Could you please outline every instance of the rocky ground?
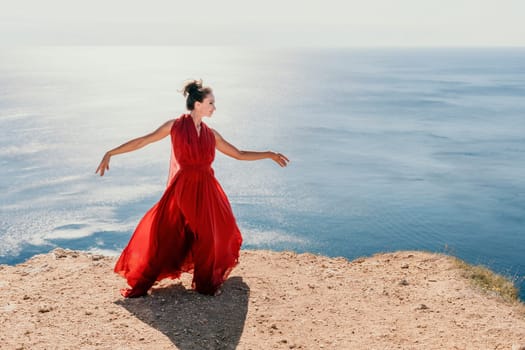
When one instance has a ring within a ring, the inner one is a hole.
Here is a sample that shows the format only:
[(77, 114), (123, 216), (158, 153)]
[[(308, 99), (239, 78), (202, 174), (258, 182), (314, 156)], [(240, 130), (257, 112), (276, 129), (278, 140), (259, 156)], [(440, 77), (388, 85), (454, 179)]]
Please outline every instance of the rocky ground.
[(180, 281), (165, 280), (155, 286), (149, 296), (136, 299), (123, 299), (118, 292), (126, 282), (111, 271), (116, 259), (59, 249), (45, 255), (39, 255), (18, 266), (0, 265), (0, 349), (306, 349), (525, 349), (525, 310), (523, 304), (510, 303), (472, 287), (452, 259), (444, 255), (407, 251), (383, 254), (351, 261), (290, 252), (242, 251), (240, 263), (223, 287), (223, 293), (216, 297), (203, 296), (190, 290), (191, 275), (184, 275)]

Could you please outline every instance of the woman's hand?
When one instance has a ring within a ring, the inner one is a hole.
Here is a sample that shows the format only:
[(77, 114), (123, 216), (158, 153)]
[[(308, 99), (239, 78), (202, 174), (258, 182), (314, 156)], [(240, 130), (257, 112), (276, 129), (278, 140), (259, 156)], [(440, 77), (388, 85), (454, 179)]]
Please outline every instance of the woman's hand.
[(282, 167), (284, 167), (288, 164), (289, 160), (287, 157), (280, 153), (269, 151), (260, 152), (256, 151), (246, 151), (238, 149), (223, 138), (216, 130), (212, 129), (215, 136), (216, 144), (216, 148), (222, 153), (235, 159), (251, 161), (263, 159), (271, 159)]
[(280, 153), (272, 152), (272, 154), (271, 159), (281, 166), (282, 167), (284, 167), (288, 165), (289, 159), (284, 155)]
[(108, 151), (104, 156), (99, 165), (95, 173), (96, 173), (100, 172), (100, 176), (103, 176), (105, 172), (105, 171), (109, 170), (109, 164), (111, 156)]

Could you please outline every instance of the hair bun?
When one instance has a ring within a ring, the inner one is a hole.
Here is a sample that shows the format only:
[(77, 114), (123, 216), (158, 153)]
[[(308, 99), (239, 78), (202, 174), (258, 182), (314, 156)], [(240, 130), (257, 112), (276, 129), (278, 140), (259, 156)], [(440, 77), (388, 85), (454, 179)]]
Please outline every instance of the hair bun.
[(185, 83), (183, 91), (183, 94), (185, 97), (189, 95), (194, 96), (200, 92), (202, 88), (202, 80), (192, 80)]

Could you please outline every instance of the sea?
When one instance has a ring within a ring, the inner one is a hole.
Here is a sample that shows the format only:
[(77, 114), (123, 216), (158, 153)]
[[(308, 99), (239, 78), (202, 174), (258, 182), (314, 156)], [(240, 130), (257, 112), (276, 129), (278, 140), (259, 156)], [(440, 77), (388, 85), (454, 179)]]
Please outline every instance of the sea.
[(170, 154), (169, 138), (136, 151), (112, 157), (109, 171), (103, 178), (94, 173), (105, 152), (133, 138), (152, 132), (166, 121), (185, 113), (185, 100), (180, 91), (187, 79), (199, 79), (214, 89), (217, 111), (206, 122), (239, 149), (283, 152), (291, 161), (285, 169), (269, 160), (241, 162), (217, 153), (214, 164), (215, 174), (227, 194), (244, 238), (243, 249), (293, 250), (349, 259), (400, 250), (421, 250), (454, 255), (472, 264), (481, 264), (512, 279), (521, 289), (521, 298), (525, 301), (525, 48), (372, 48), (137, 46), (46, 46), (0, 48), (0, 264), (16, 264), (59, 247), (117, 256), (125, 246), (143, 214), (159, 200), (166, 186)]

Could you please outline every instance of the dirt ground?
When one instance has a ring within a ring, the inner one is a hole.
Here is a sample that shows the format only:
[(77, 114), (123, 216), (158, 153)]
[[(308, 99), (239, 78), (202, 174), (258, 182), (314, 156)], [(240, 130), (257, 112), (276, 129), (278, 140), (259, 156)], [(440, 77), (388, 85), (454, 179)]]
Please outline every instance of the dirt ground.
[(204, 296), (190, 290), (191, 276), (186, 274), (180, 281), (165, 280), (155, 286), (147, 297), (126, 300), (120, 296), (119, 289), (126, 286), (125, 281), (111, 271), (116, 259), (59, 249), (48, 254), (37, 256), (18, 266), (0, 265), (0, 349), (330, 349), (525, 349), (525, 312), (523, 304), (505, 302), (497, 296), (488, 294), (472, 287), (450, 257), (426, 252), (404, 251), (377, 255), (352, 261), (309, 254), (297, 254), (289, 252), (242, 251), (240, 262), (223, 287), (223, 293), (216, 297)]

